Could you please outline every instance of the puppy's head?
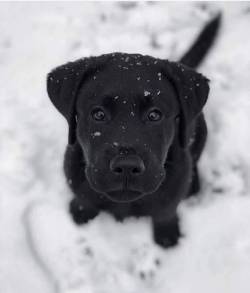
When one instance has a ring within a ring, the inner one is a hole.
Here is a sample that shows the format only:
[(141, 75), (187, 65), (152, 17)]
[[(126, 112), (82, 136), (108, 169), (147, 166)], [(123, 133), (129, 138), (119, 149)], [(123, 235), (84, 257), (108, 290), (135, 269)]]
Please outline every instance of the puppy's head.
[(129, 54), (116, 53), (83, 59), (68, 63), (55, 69), (48, 75), (47, 84), (49, 97), (55, 106), (64, 116), (67, 120), (69, 125), (69, 144), (73, 144), (77, 141), (81, 146), (85, 162), (85, 172), (87, 179), (94, 190), (105, 194), (110, 200), (119, 202), (135, 200), (158, 189), (168, 172), (166, 165), (170, 148), (175, 147), (184, 149), (188, 147), (189, 133), (188, 129), (194, 119), (201, 111), (206, 101), (208, 94), (208, 80), (194, 71), (180, 64), (136, 54)]

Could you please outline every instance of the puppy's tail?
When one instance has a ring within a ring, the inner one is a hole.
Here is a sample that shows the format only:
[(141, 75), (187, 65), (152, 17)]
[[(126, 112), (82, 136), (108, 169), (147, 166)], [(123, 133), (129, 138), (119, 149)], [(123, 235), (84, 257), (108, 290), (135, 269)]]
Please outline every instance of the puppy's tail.
[(196, 68), (199, 64), (200, 65), (207, 53), (212, 46), (217, 35), (221, 22), (221, 13), (218, 13), (210, 22), (206, 24), (204, 28), (201, 32), (197, 38), (195, 42), (186, 54), (181, 58), (179, 62), (180, 62), (187, 66), (192, 68)]

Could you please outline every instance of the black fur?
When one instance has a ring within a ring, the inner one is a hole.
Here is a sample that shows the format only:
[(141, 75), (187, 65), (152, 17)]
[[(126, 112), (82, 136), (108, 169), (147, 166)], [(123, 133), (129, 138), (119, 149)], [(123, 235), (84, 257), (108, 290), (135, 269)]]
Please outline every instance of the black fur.
[[(70, 211), (76, 223), (84, 223), (93, 218), (102, 210), (108, 211), (120, 220), (130, 216), (152, 216), (155, 242), (165, 247), (176, 244), (180, 235), (176, 210), (180, 201), (191, 193), (199, 191), (199, 179), (197, 163), (205, 143), (207, 131), (202, 109), (206, 102), (209, 90), (208, 79), (183, 64), (135, 54), (114, 53), (100, 56), (87, 58), (68, 63), (55, 69), (48, 75), (47, 84), (49, 97), (55, 106), (67, 120), (69, 125), (69, 143), (66, 150), (64, 164), (65, 175), (75, 196), (70, 205)], [(206, 50), (208, 49), (203, 47), (199, 52), (202, 59)], [(211, 45), (213, 38), (212, 34), (207, 45)], [(203, 33), (208, 34), (207, 27)]]

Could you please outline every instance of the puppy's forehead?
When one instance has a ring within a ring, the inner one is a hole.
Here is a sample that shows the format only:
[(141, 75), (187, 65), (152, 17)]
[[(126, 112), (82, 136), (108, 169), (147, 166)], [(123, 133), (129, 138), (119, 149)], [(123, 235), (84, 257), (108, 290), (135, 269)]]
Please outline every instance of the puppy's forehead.
[(150, 87), (162, 86), (162, 82), (163, 68), (162, 61), (151, 57), (133, 54), (113, 54), (106, 62), (101, 70), (97, 73), (95, 77), (96, 82), (105, 87), (108, 85), (112, 86), (114, 88), (122, 89), (131, 92), (136, 88), (137, 89), (144, 88), (145, 86)]
[(87, 96), (93, 101), (108, 97), (120, 97), (128, 100), (134, 100), (143, 97), (157, 99), (163, 96), (169, 96), (169, 99), (173, 99), (174, 91), (170, 81), (165, 73), (163, 60), (157, 59), (149, 56), (145, 56), (138, 54), (131, 54), (113, 53), (115, 54), (104, 55), (105, 57), (101, 56), (96, 59), (96, 71), (92, 72), (88, 79), (88, 80), (81, 90), (81, 96)]

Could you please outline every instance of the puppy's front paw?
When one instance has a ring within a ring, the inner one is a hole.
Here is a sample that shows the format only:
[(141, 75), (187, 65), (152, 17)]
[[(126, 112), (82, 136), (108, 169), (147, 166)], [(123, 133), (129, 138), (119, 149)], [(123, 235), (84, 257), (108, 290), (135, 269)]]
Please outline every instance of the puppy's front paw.
[(91, 206), (83, 200), (78, 199), (74, 199), (70, 202), (70, 206), (69, 209), (75, 223), (80, 225), (81, 224), (87, 223), (90, 220), (94, 218), (98, 215), (98, 210)]
[(175, 218), (169, 222), (163, 223), (154, 223), (154, 239), (156, 243), (165, 248), (171, 247), (176, 245), (177, 243), (178, 245), (179, 238), (182, 237), (179, 226), (178, 222), (178, 218), (177, 217)]

